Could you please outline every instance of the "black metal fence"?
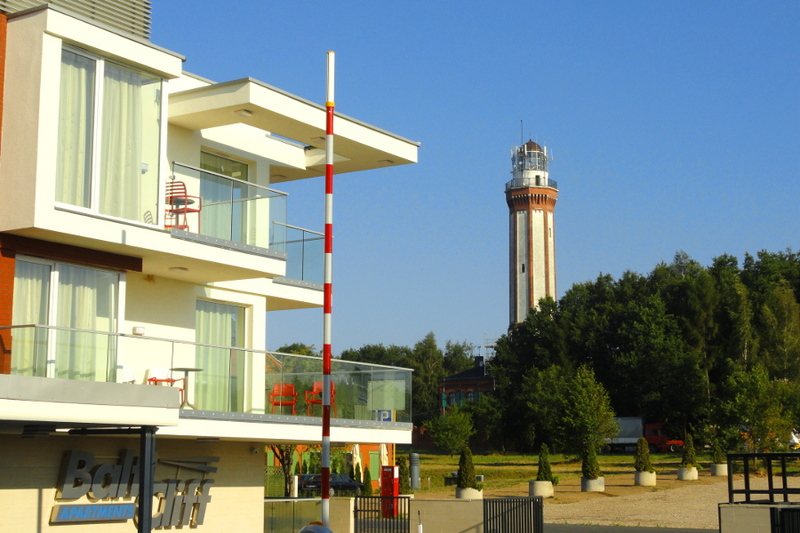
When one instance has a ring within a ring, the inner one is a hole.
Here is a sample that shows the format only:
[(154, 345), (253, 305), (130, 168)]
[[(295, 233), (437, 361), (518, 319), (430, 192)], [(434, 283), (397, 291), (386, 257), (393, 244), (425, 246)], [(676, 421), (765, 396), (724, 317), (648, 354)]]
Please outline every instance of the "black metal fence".
[[(800, 487), (789, 487), (789, 479), (788, 470), (790, 465), (794, 471), (800, 466), (800, 453), (731, 453), (727, 455), (728, 471), (728, 495), (729, 503), (755, 503), (800, 502)], [(755, 488), (751, 483), (751, 477), (756, 476), (765, 477), (767, 482), (767, 488)], [(743, 484), (741, 488), (734, 486), (734, 472), (741, 472)]]
[(388, 496), (360, 496), (355, 498), (354, 507), (354, 519), (355, 533), (408, 533), (410, 529), (409, 517), (410, 505), (410, 498), (401, 496), (396, 497)]
[(781, 507), (774, 507), (770, 509), (771, 513), (771, 533), (800, 533), (800, 509)]
[(543, 497), (508, 497), (506, 498), (483, 499), (484, 523), (484, 533), (543, 533), (544, 528), (543, 513)]

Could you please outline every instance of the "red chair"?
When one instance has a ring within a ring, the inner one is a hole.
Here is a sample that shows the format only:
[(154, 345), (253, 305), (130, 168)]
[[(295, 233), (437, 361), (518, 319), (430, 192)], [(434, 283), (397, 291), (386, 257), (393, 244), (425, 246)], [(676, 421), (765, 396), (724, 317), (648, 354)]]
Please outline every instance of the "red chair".
[(294, 384), (288, 383), (278, 383), (273, 386), (272, 391), (269, 395), (270, 413), (273, 413), (275, 407), (281, 408), (281, 413), (284, 406), (292, 406), (292, 415), (296, 415), (297, 392)]
[[(323, 381), (315, 381), (312, 386), (312, 390), (306, 390), (304, 396), (306, 407), (306, 415), (310, 416), (313, 409), (313, 405), (322, 405), (323, 401)], [(336, 416), (335, 391), (335, 384), (332, 380), (330, 383), (331, 389), (331, 406), (334, 416)]]
[[(162, 368), (152, 368), (147, 370), (147, 375), (146, 382), (150, 385), (167, 385), (171, 387), (180, 382), (184, 382), (184, 378), (173, 378), (169, 370)], [(185, 383), (179, 387), (180, 396), (182, 406), (184, 403), (184, 389)]]
[(188, 213), (198, 213), (198, 228), (197, 232), (199, 233), (200, 219), (199, 214), (202, 208), (202, 201), (201, 197), (188, 195), (186, 185), (183, 181), (171, 180), (167, 183), (165, 202), (165, 228), (173, 228), (181, 230), (189, 230), (188, 217)]

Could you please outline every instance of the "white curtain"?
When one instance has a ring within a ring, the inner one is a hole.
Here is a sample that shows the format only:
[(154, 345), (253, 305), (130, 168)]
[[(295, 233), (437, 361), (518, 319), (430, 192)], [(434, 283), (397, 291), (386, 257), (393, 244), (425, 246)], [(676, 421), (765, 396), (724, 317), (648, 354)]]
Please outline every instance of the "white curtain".
[(62, 53), (61, 79), (60, 86), (59, 141), (57, 161), (56, 200), (70, 204), (85, 207), (90, 207), (91, 191), (91, 175), (92, 133), (95, 73), (95, 61), (65, 49)]
[[(49, 292), (51, 273), (51, 265), (26, 261), (17, 259), (15, 263), (15, 271), (12, 316), (12, 324), (18, 325), (31, 324), (44, 325), (48, 324)], [(17, 328), (12, 330), (12, 350), (11, 373), (43, 377), (46, 375), (47, 341), (48, 330), (44, 328)]]
[(196, 367), (203, 369), (196, 373), (195, 392), (195, 403), (198, 409), (225, 412), (231, 411), (236, 412), (243, 410), (243, 396), (245, 381), (244, 352), (234, 349), (242, 347), (244, 309), (238, 306), (202, 300), (196, 302), (196, 339), (198, 344), (211, 346), (198, 346), (196, 353)]
[(118, 274), (91, 268), (60, 264), (58, 268), (59, 282), (56, 307), (57, 313), (57, 326), (68, 329), (59, 329), (56, 333), (56, 366), (55, 377), (75, 380), (114, 381), (116, 366), (115, 336), (111, 335), (116, 329), (117, 291)]
[(102, 147), (100, 173), (100, 202), (99, 209), (101, 213), (128, 219), (137, 220), (141, 219), (140, 177), (143, 159), (142, 154), (142, 125), (141, 78), (138, 73), (111, 63), (106, 63), (105, 67), (103, 104)]

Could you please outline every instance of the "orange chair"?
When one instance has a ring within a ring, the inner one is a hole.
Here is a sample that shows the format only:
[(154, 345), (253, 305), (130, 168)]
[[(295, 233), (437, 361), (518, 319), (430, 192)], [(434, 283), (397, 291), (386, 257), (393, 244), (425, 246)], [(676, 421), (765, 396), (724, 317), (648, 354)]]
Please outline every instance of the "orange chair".
[(165, 227), (185, 230), (189, 230), (188, 219), (188, 213), (198, 213), (198, 234), (200, 225), (199, 218), (199, 214), (202, 208), (202, 201), (201, 197), (188, 195), (186, 185), (183, 181), (171, 180), (167, 183), (165, 202)]
[(269, 395), (270, 411), (272, 414), (275, 407), (281, 408), (281, 413), (284, 406), (291, 406), (292, 410), (292, 415), (296, 415), (297, 392), (294, 384), (288, 383), (278, 383), (273, 386), (272, 391)]
[[(151, 385), (160, 385), (165, 384), (171, 387), (176, 383), (185, 381), (184, 378), (173, 378), (169, 370), (162, 368), (152, 368), (147, 370), (147, 377), (146, 382)], [(182, 386), (178, 387), (180, 392), (181, 404), (184, 404), (184, 390), (185, 382)]]
[[(313, 405), (322, 405), (323, 401), (323, 381), (315, 381), (312, 386), (312, 390), (306, 390), (304, 396), (306, 407), (306, 415), (310, 416), (313, 409)], [(332, 380), (330, 383), (331, 387), (331, 406), (334, 417), (336, 415), (335, 392), (335, 384)]]

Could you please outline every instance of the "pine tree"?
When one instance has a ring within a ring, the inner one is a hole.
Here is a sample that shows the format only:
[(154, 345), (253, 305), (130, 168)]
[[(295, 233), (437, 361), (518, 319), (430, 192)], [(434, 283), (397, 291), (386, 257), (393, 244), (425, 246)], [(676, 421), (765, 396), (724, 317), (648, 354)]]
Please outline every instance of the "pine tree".
[(462, 451), (460, 456), (457, 480), (457, 487), (463, 489), (467, 488), (478, 489), (478, 486), (475, 474), (471, 451), (469, 447), (465, 447)]
[(582, 465), (581, 469), (583, 478), (592, 480), (597, 479), (603, 475), (600, 469), (598, 460), (596, 455), (596, 451), (593, 445), (588, 444), (584, 446), (582, 456)]
[(650, 459), (648, 443), (644, 437), (640, 437), (637, 442), (637, 445), (634, 464), (635, 471), (640, 472), (655, 472)]
[(363, 494), (366, 496), (371, 496), (374, 494), (372, 486), (372, 480), (370, 470), (368, 467), (364, 472), (364, 485)]
[(696, 454), (691, 434), (687, 434), (685, 440), (683, 452), (681, 462), (681, 467), (693, 467), (697, 465)]
[(549, 457), (549, 449), (546, 443), (541, 444), (538, 460), (538, 470), (536, 480), (539, 481), (546, 481), (555, 482), (555, 479), (552, 473)]

